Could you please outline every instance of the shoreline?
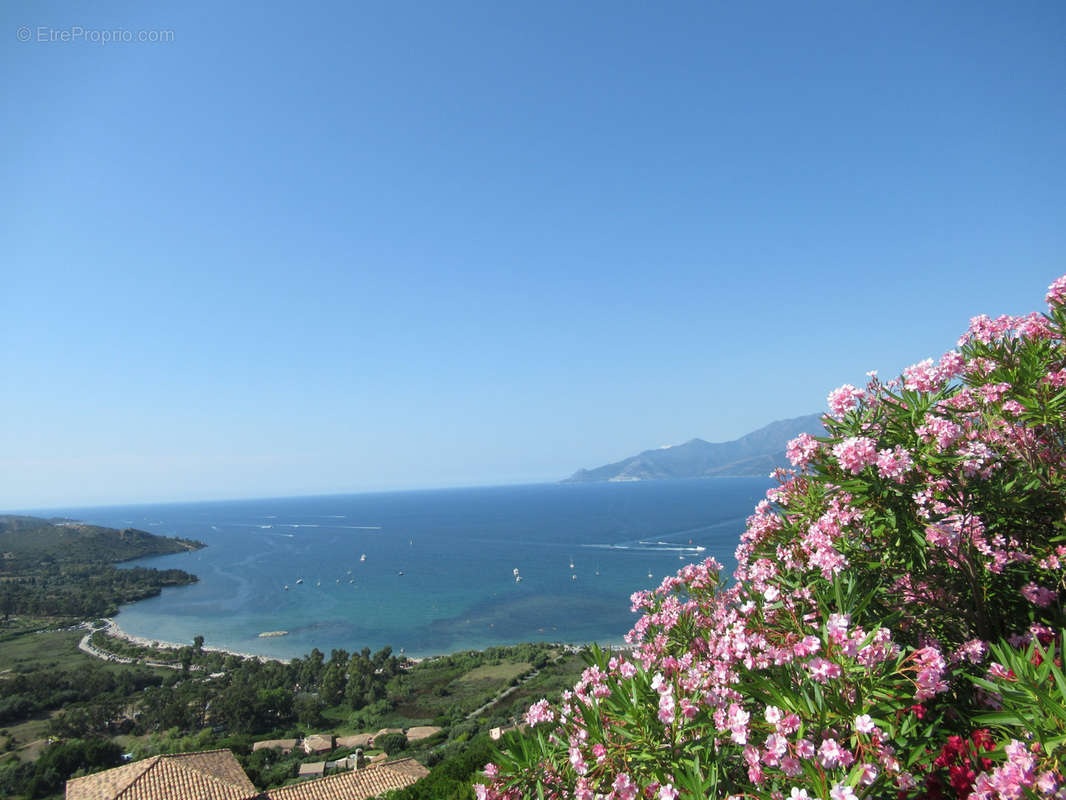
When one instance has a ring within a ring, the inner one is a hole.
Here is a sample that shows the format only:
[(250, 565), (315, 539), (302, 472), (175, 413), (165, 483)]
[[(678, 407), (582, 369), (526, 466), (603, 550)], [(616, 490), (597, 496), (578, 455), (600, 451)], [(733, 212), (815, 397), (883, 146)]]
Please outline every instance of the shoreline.
[[(93, 623), (88, 621), (84, 623), (90, 631), (103, 630), (109, 635), (139, 646), (159, 650), (175, 650), (191, 646), (187, 643), (178, 643), (131, 634), (122, 629), (117, 620), (111, 617), (102, 617), (106, 624), (103, 628), (92, 628)], [(213, 652), (245, 659), (253, 659), (265, 663), (270, 661), (286, 664), (293, 660), (239, 651), (224, 647), (205, 645), (201, 648), (205, 652)], [(575, 653), (594, 644), (607, 651), (626, 651), (634, 649), (635, 645), (624, 643), (615, 643), (603, 644), (596, 642), (577, 643), (552, 642), (551, 644)], [(445, 657), (477, 648), (468, 648), (446, 653), (424, 656), (403, 656), (408, 662), (417, 663)], [(306, 654), (293, 658), (304, 658)]]
[[(135, 645), (155, 649), (179, 649), (192, 646), (188, 643), (177, 643), (135, 635), (124, 631), (116, 620), (110, 617), (103, 617), (106, 624), (104, 628), (97, 628), (92, 630), (103, 630), (109, 635), (123, 640)], [(280, 663), (287, 663), (293, 659), (284, 659), (258, 654), (243, 652), (223, 647), (208, 645), (202, 647), (203, 652), (212, 652), (235, 656), (244, 659), (253, 659), (263, 662), (274, 661)]]

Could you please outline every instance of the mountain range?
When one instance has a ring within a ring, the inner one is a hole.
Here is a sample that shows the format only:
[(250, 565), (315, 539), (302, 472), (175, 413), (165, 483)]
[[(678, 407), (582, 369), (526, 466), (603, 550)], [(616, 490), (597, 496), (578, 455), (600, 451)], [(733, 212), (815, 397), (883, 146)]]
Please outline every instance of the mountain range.
[(580, 469), (562, 482), (627, 481), (701, 477), (750, 476), (764, 476), (777, 467), (789, 467), (785, 452), (787, 442), (801, 433), (825, 436), (821, 414), (812, 414), (795, 418), (777, 421), (732, 441), (715, 443), (696, 438), (682, 444), (647, 450), (629, 458), (592, 469)]

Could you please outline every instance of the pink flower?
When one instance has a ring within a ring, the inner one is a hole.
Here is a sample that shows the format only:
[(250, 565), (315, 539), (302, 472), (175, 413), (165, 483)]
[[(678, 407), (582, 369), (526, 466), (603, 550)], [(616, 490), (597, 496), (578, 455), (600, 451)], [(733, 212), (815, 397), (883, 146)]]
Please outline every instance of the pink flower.
[(1066, 275), (1055, 280), (1049, 287), (1046, 297), (1046, 301), (1050, 306), (1066, 304)]
[(907, 367), (903, 370), (904, 388), (911, 391), (930, 392), (938, 390), (943, 382), (939, 371), (934, 365), (932, 359), (926, 359), (921, 362)]
[(863, 714), (856, 717), (854, 721), (854, 728), (858, 733), (869, 734), (877, 728), (869, 714)]
[(497, 776), (499, 771), (498, 766), (490, 762), (485, 765), (483, 771), (487, 778), (494, 780)]
[(827, 634), (830, 640), (838, 645), (843, 643), (847, 638), (847, 630), (850, 620), (848, 615), (834, 613), (830, 615), (826, 625)]
[(673, 694), (670, 691), (660, 694), (658, 717), (661, 723), (668, 725), (673, 724), (675, 717), (675, 702)]
[(780, 766), (785, 775), (789, 777), (796, 777), (802, 773), (802, 766), (800, 760), (792, 756), (787, 756), (783, 758), (782, 757)]
[(789, 441), (786, 448), (786, 455), (794, 467), (801, 469), (807, 466), (819, 448), (819, 443), (810, 435), (802, 432), (799, 436)]
[(876, 462), (877, 458), (876, 441), (866, 437), (849, 437), (833, 447), (832, 451), (833, 455), (844, 469), (856, 475), (860, 473), (865, 467)]
[(1035, 605), (1041, 607), (1046, 607), (1056, 600), (1059, 593), (1055, 590), (1038, 586), (1034, 582), (1029, 582), (1020, 589), (1021, 593), (1024, 598)]
[(667, 783), (660, 787), (658, 794), (659, 800), (675, 800), (679, 797), (679, 793), (671, 784)]
[(807, 666), (810, 672), (812, 679), (819, 683), (825, 683), (831, 679), (839, 678), (842, 673), (841, 667), (837, 664), (820, 657), (816, 657), (807, 662)]
[(843, 782), (834, 785), (830, 792), (831, 800), (857, 800), (852, 788)]
[(879, 474), (884, 478), (893, 480), (898, 483), (903, 483), (907, 472), (911, 470), (913, 463), (910, 452), (901, 446), (897, 445), (892, 450), (882, 449), (878, 453), (876, 462)]
[(728, 727), (731, 733), (731, 740), (738, 744), (746, 744), (747, 740), (747, 728), (750, 717), (750, 715), (737, 704), (733, 704), (729, 706), (728, 715)]
[(1055, 371), (1051, 371), (1042, 379), (1041, 383), (1057, 388), (1060, 388), (1066, 385), (1066, 368)]
[(618, 774), (612, 785), (614, 797), (618, 800), (636, 800), (638, 793), (638, 787), (635, 785), (627, 774), (623, 772)]
[(531, 705), (526, 713), (525, 718), (528, 725), (533, 726), (543, 722), (552, 722), (555, 718), (547, 699), (543, 699)]
[(827, 398), (827, 404), (834, 415), (839, 418), (849, 411), (857, 407), (858, 401), (863, 395), (863, 391), (850, 384), (845, 384), (830, 392)]
[(822, 744), (818, 751), (818, 760), (821, 765), (826, 768), (833, 768), (841, 765), (844, 759), (844, 750), (836, 740), (827, 738), (823, 740)]

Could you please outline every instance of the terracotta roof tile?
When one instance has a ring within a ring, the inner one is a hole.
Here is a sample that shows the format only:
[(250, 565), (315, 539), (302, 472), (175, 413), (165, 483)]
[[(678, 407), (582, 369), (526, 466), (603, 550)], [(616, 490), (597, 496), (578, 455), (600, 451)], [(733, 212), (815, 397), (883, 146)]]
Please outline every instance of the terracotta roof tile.
[(260, 795), (229, 750), (218, 750), (184, 754), (161, 755), (67, 782), (66, 800), (250, 800)]
[(429, 774), (429, 770), (413, 759), (405, 759), (356, 770), (266, 791), (263, 796), (269, 800), (364, 800), (411, 784)]

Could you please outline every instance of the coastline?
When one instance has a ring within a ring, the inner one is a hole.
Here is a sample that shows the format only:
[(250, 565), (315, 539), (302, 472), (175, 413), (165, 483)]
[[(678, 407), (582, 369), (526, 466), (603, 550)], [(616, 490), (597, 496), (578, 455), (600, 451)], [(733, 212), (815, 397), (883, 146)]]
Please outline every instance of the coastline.
[[(96, 630), (105, 630), (108, 635), (124, 640), (135, 645), (155, 649), (179, 649), (190, 646), (190, 643), (177, 643), (134, 635), (124, 631), (113, 617), (102, 618), (106, 623), (106, 627)], [(207, 645), (205, 644), (201, 649), (206, 652), (212, 652), (235, 656), (244, 659), (254, 659), (263, 662), (273, 661), (280, 663), (287, 663), (292, 659), (284, 659), (239, 651), (223, 647)]]
[[(91, 623), (85, 623), (89, 631), (103, 630), (110, 636), (121, 639), (137, 646), (160, 650), (190, 647), (189, 643), (178, 643), (131, 634), (123, 630), (114, 618), (104, 617), (105, 626), (101, 628), (93, 628)], [(270, 661), (286, 664), (293, 660), (239, 651), (228, 648), (204, 644), (202, 651), (230, 655), (243, 659), (253, 659), (265, 663)], [(578, 644), (573, 643), (555, 642), (554, 644), (571, 652), (577, 652), (594, 644), (606, 651), (632, 651), (636, 645), (625, 643), (609, 643), (589, 642)], [(429, 656), (405, 656), (406, 660), (412, 663), (419, 663), (447, 657), (455, 653), (442, 653)], [(91, 649), (83, 651), (102, 659), (107, 656)]]

